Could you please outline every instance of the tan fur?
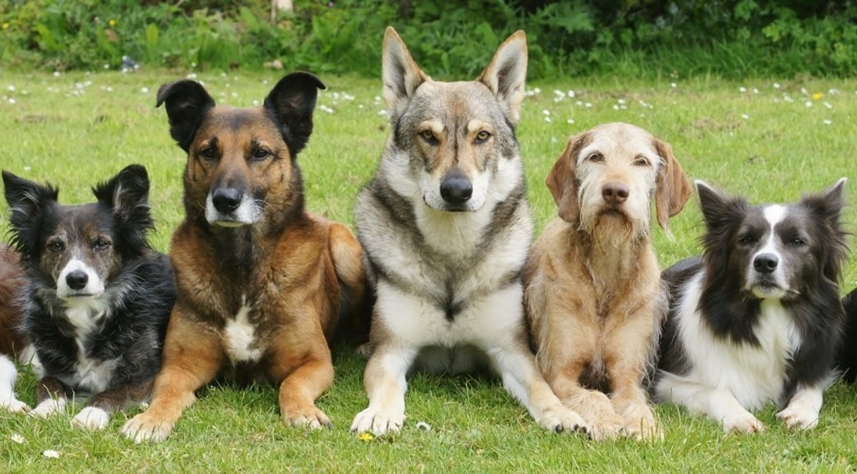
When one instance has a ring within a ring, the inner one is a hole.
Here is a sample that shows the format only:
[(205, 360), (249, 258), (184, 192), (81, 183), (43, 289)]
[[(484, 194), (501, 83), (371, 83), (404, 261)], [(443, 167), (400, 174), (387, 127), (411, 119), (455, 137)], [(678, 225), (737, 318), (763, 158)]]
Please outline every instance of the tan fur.
[[(550, 223), (534, 246), (524, 275), (527, 316), (538, 362), (549, 384), (566, 406), (578, 412), (591, 426), (595, 439), (614, 438), (621, 432), (636, 438), (647, 438), (657, 435), (658, 428), (640, 383), (653, 356), (657, 334), (656, 306), (660, 304), (659, 268), (650, 240), (650, 196), (656, 196), (659, 223), (667, 230), (667, 218), (679, 212), (691, 194), (690, 184), (667, 144), (656, 139), (642, 129), (626, 124), (615, 123), (602, 125), (571, 139), (546, 180), (559, 208), (560, 218)], [(612, 207), (603, 195), (605, 187), (619, 185), (628, 190), (627, 200)]]
[(25, 338), (19, 328), (22, 312), (19, 304), (15, 301), (16, 293), (24, 284), (22, 270), (19, 264), (19, 258), (16, 251), (4, 244), (0, 243), (0, 354), (14, 356), (26, 346)]
[[(137, 440), (161, 440), (167, 437), (183, 410), (195, 401), (194, 392), (218, 376), (244, 383), (258, 381), (279, 385), (279, 407), (285, 424), (312, 427), (330, 426), (328, 416), (316, 407), (315, 400), (332, 385), (334, 373), (329, 344), (338, 325), (340, 313), (355, 314), (363, 310), (367, 292), (362, 249), (347, 227), (304, 212), (298, 204), (303, 190), (292, 180), (296, 166), (280, 133), (263, 108), (239, 109), (220, 107), (213, 110), (198, 131), (190, 148), (185, 181), (185, 197), (190, 209), (203, 208), (212, 182), (249, 182), (248, 189), (266, 188), (264, 215), (255, 223), (236, 229), (207, 224), (201, 217), (188, 217), (174, 233), (170, 253), (177, 274), (178, 295), (166, 335), (162, 369), (155, 382), (150, 409), (130, 421), (122, 431)], [(224, 329), (246, 305), (252, 307), (249, 317), (255, 327), (255, 337), (247, 349), (260, 353), (258, 360), (238, 361), (231, 359), (230, 339)], [(247, 255), (247, 265), (227, 266), (223, 247), (216, 244), (219, 237), (237, 231), (247, 232), (245, 240), (226, 251)], [(197, 159), (195, 154), (215, 142), (221, 155), (218, 160)], [(260, 145), (279, 158), (257, 161), (245, 158)]]

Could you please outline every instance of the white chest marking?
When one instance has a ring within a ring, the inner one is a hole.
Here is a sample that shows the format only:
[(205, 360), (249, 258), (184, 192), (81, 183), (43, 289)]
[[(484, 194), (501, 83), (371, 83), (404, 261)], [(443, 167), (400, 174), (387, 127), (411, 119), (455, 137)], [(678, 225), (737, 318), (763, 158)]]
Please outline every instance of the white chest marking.
[(261, 358), (262, 353), (260, 349), (254, 346), (256, 342), (255, 327), (249, 322), (248, 317), (250, 310), (245, 301), (239, 310), (234, 319), (229, 321), (224, 328), (224, 338), (226, 345), (226, 349), (232, 361), (237, 362), (254, 362)]

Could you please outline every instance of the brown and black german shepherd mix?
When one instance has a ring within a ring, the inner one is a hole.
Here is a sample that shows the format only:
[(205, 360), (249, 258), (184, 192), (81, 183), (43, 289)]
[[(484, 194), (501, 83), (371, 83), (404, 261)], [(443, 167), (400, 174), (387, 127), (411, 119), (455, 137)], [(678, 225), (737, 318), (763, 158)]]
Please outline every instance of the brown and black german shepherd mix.
[(183, 181), (186, 218), (172, 237), (171, 256), (177, 275), (178, 294), (167, 331), (162, 369), (156, 379), (150, 409), (127, 422), (122, 431), (135, 441), (167, 439), (183, 409), (195, 401), (195, 392), (218, 376), (241, 383), (256, 381), (278, 383), (281, 414), (287, 424), (314, 428), (332, 425), (327, 416), (315, 406), (315, 399), (331, 386), (334, 373), (328, 344), (344, 315), (361, 311), (367, 293), (361, 246), (346, 227), (309, 214), (305, 211), (301, 175), (295, 158), (307, 142), (313, 128), (312, 117), (318, 90), (326, 87), (317, 77), (307, 73), (293, 73), (280, 80), (259, 108), (216, 107), (213, 99), (198, 82), (183, 80), (163, 85), (158, 92), (157, 105), (166, 104), (173, 139), (189, 154)]

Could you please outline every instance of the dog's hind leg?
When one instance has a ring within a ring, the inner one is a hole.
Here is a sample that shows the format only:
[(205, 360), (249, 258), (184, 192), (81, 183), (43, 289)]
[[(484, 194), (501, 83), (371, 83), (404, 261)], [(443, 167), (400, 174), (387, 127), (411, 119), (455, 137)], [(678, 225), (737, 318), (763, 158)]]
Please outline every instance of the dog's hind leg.
[(123, 408), (128, 405), (144, 401), (150, 395), (154, 381), (153, 377), (138, 383), (121, 385), (99, 393), (90, 398), (86, 405), (72, 420), (72, 426), (93, 431), (106, 428), (112, 413)]
[(29, 414), (45, 419), (66, 409), (67, 403), (66, 397), (68, 389), (61, 381), (54, 377), (47, 376), (40, 379), (36, 388), (36, 393), (37, 405)]
[(748, 433), (754, 433), (763, 431), (765, 427), (755, 416), (743, 407), (729, 390), (707, 386), (670, 373), (661, 372), (654, 389), (655, 399), (662, 403), (675, 403), (683, 406), (692, 413), (703, 413), (713, 420), (721, 424), (724, 432), (737, 431)]
[(222, 365), (223, 352), (216, 334), (212, 333), (206, 326), (196, 325), (193, 321), (196, 317), (189, 315), (175, 316), (180, 309), (177, 303), (170, 320), (164, 345), (162, 368), (156, 378), (152, 392), (152, 401), (148, 410), (134, 417), (123, 426), (122, 431), (125, 436), (138, 442), (147, 441), (162, 441), (168, 437), (183, 410), (196, 400), (195, 391), (213, 379)]
[(330, 226), (329, 247), (337, 279), (342, 293), (342, 300), (341, 317), (345, 319), (340, 321), (341, 333), (347, 341), (356, 344), (365, 343), (368, 338), (371, 317), (372, 297), (367, 280), (362, 247), (350, 231), (343, 225), (335, 223)]
[(0, 355), (0, 409), (4, 409), (13, 413), (22, 413), (29, 410), (28, 405), (18, 400), (15, 395), (14, 388), (17, 378), (17, 370), (12, 360), (5, 355)]

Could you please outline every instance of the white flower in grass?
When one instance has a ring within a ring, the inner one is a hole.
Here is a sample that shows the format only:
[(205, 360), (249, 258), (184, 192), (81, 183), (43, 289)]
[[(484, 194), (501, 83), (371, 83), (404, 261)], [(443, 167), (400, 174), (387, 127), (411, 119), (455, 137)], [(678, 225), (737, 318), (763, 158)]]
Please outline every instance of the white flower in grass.
[(543, 109), (542, 113), (547, 116), (550, 115), (550, 111), (547, 109)]
[(58, 71), (56, 71), (53, 73), (54, 77), (58, 77), (60, 76), (60, 72)]
[(46, 458), (59, 459), (60, 455), (59, 451), (53, 450), (45, 450), (42, 455)]
[(749, 115), (747, 114), (743, 114), (741, 115), (742, 119), (747, 120), (749, 119)]
[(784, 95), (783, 99), (784, 101), (789, 103), (793, 103), (794, 101), (790, 96), (786, 95)]
[(756, 88), (753, 88), (752, 91), (754, 94), (758, 94), (759, 92), (760, 91)]
[(385, 110), (379, 110), (378, 113), (378, 115), (385, 116), (387, 115), (387, 111)]
[(832, 121), (828, 119), (824, 119), (826, 120), (823, 120), (823, 124), (826, 125), (832, 125)]
[(16, 88), (14, 85), (10, 85), (7, 87), (8, 91), (13, 92), (17, 89)]
[(778, 89), (782, 88), (780, 87), (782, 86), (778, 83), (773, 83), (773, 88)]
[(831, 95), (835, 95), (839, 93), (838, 89), (832, 88), (828, 90), (828, 94)]
[(238, 93), (234, 92), (232, 92), (231, 95), (233, 98), (237, 98), (238, 97)]
[(149, 92), (149, 88), (147, 87), (142, 87), (141, 89), (141, 93), (146, 94), (150, 93)]
[(381, 101), (381, 97), (376, 95), (374, 98), (375, 103), (376, 102), (380, 102)]
[(677, 84), (674, 82), (673, 81), (670, 85), (670, 87), (674, 89), (677, 88)]
[(191, 79), (195, 79), (197, 78), (197, 74), (195, 73), (189, 73), (186, 77), (186, 78)]
[(574, 119), (568, 119), (567, 122), (569, 124), (573, 124), (575, 123)]
[(826, 102), (823, 102), (824, 107), (828, 109), (832, 109), (832, 105), (828, 102), (824, 101)]
[(16, 102), (17, 101), (13, 98), (9, 98), (8, 101), (8, 103), (14, 105)]
[(25, 438), (21, 435), (17, 433), (13, 433), (10, 439), (14, 442), (18, 444), (22, 444), (26, 442)]
[(23, 167), (24, 171), (31, 171), (31, 167), (29, 166), (25, 166)]
[(544, 119), (547, 122), (551, 122), (551, 118), (549, 116), (545, 116)]
[(804, 95), (808, 95), (808, 93), (807, 89), (802, 87), (800, 90), (800, 92)]
[(255, 106), (259, 106), (260, 104), (259, 100), (253, 100), (252, 104), (255, 108)]
[(813, 105), (811, 101), (807, 100), (808, 101), (805, 101), (804, 105), (808, 108), (812, 107), (812, 105)]
[(334, 113), (334, 109), (331, 108), (325, 105), (320, 105), (319, 108), (322, 111), (330, 114)]
[(108, 64), (104, 64), (103, 67), (105, 70), (109, 70), (110, 69), (110, 65)]
[(619, 105), (614, 104), (612, 107), (613, 109), (614, 110), (618, 111), (619, 109)]
[(748, 90), (744, 87), (739, 87), (739, 92), (744, 93)]
[(624, 105), (626, 104), (626, 100), (621, 98), (617, 100), (617, 103), (620, 105)]
[(587, 102), (583, 105), (587, 108), (591, 108), (592, 107), (592, 103), (588, 102)]
[(570, 98), (574, 98), (575, 96), (575, 92), (573, 90), (569, 90), (567, 93), (568, 97)]

